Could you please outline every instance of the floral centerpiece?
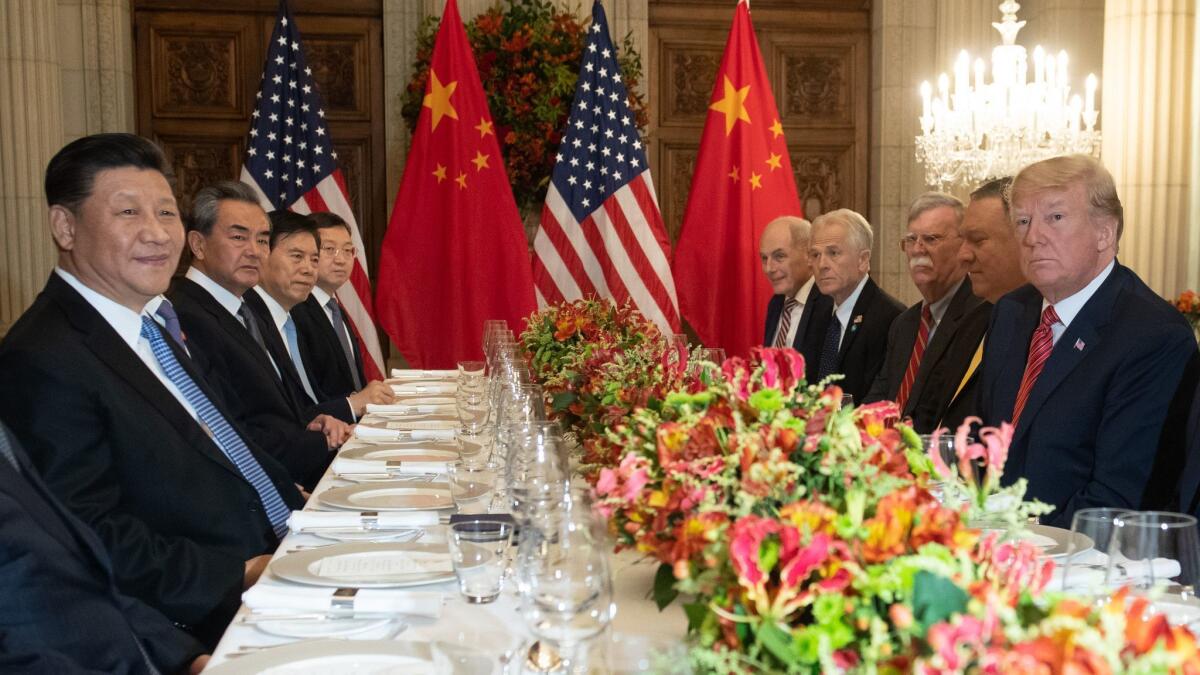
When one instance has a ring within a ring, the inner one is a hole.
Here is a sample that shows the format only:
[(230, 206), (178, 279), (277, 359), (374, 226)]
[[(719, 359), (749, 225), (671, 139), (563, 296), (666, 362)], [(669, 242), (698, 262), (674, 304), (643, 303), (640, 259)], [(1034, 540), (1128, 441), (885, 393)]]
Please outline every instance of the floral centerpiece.
[[(523, 215), (540, 213), (575, 89), (585, 38), (585, 26), (573, 11), (558, 8), (549, 0), (507, 0), (498, 3), (467, 23), (466, 30), (493, 119), (517, 205)], [(430, 59), (439, 16), (429, 16), (417, 31), (414, 71), (404, 96), (402, 112), (410, 128), (414, 130), (427, 86)], [(643, 67), (630, 35), (625, 36), (617, 58), (630, 98), (629, 102), (639, 133), (644, 133), (648, 120), (644, 97), (637, 91)]]
[(1197, 336), (1200, 340), (1200, 296), (1194, 290), (1184, 290), (1175, 301), (1175, 306), (1184, 316), (1188, 320)]
[[(635, 548), (662, 562), (653, 592), (661, 607), (682, 595), (694, 642), (693, 660), (702, 670), (720, 672), (1001, 672), (1060, 672), (1064, 664), (1104, 664), (1113, 672), (1185, 672), (1196, 663), (1195, 642), (1190, 633), (1153, 619), (1154, 629), (1122, 603), (1099, 610), (1042, 594), (1053, 567), (1032, 544), (968, 527), (962, 511), (941, 505), (929, 491), (932, 479), (952, 480), (956, 471), (922, 452), (919, 439), (906, 427), (892, 425), (898, 410), (890, 403), (844, 410), (837, 386), (822, 389), (803, 382), (803, 357), (791, 350), (756, 349), (750, 359), (729, 358), (716, 382), (668, 394), (657, 409), (639, 408), (603, 436), (613, 463), (593, 474), (597, 505), (623, 548)], [(959, 445), (957, 472), (985, 487), (1002, 470), (1010, 428), (982, 430), (982, 442)], [(989, 514), (1006, 509), (1007, 520), (1018, 524), (1030, 509), (1019, 490)]]

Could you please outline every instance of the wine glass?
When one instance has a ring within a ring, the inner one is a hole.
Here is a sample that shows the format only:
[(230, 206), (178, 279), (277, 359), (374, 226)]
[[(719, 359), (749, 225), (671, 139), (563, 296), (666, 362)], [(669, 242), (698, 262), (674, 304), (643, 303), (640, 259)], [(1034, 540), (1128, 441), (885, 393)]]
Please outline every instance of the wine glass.
[(1119, 586), (1129, 586), (1141, 592), (1175, 586), (1193, 587), (1200, 578), (1200, 538), (1197, 531), (1197, 520), (1193, 516), (1177, 513), (1153, 511), (1134, 513), (1113, 518), (1106, 582)]
[[(1114, 521), (1133, 516), (1136, 512), (1125, 509), (1105, 507), (1079, 509), (1072, 517), (1071, 536), (1063, 566), (1061, 590), (1098, 599), (1105, 594), (1108, 556), (1114, 532)], [(1092, 541), (1092, 547), (1087, 549), (1077, 547), (1077, 537), (1075, 533), (1085, 536)]]
[(613, 619), (616, 611), (611, 572), (608, 562), (608, 541), (598, 537), (590, 525), (567, 518), (553, 536), (542, 539), (535, 551), (538, 555), (528, 555), (520, 561), (526, 567), (520, 573), (525, 586), (521, 596), (521, 607), (531, 633), (538, 639), (553, 644), (565, 660), (565, 672), (588, 672), (586, 661), (588, 642), (603, 632)]

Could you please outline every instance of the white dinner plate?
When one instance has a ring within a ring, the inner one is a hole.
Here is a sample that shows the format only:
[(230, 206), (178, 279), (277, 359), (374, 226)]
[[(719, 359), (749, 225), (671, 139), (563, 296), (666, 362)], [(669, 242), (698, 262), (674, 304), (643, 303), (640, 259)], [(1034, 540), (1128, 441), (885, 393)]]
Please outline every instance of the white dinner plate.
[(1193, 596), (1183, 596), (1176, 594), (1165, 594), (1151, 601), (1150, 610), (1165, 615), (1169, 623), (1176, 625), (1191, 626), (1200, 620), (1200, 600)]
[(400, 672), (412, 675), (433, 675), (439, 671), (429, 644), (386, 640), (362, 641), (338, 640), (316, 640), (297, 642), (240, 656), (205, 671), (214, 675), (229, 675), (255, 673), (266, 675), (326, 675), (331, 672), (343, 675), (358, 675)]
[(351, 636), (371, 631), (392, 623), (394, 620), (389, 618), (375, 619), (315, 619), (311, 621), (287, 620), (272, 621), (262, 620), (256, 622), (254, 627), (265, 633), (281, 637), (308, 639), (324, 637), (340, 637)]
[(414, 541), (424, 536), (424, 531), (419, 527), (414, 526), (410, 529), (390, 532), (386, 532), (367, 530), (359, 531), (348, 528), (344, 530), (318, 531), (310, 532), (315, 536), (334, 541), (351, 542), (373, 541), (378, 542), (403, 542)]
[(322, 505), (337, 509), (360, 511), (409, 511), (453, 508), (453, 501), (447, 483), (414, 483), (410, 481), (387, 481), (364, 483), (341, 487), (332, 488), (318, 495), (318, 500)]
[(426, 442), (425, 443), (405, 445), (398, 444), (376, 445), (360, 445), (340, 452), (339, 457), (347, 459), (360, 460), (395, 460), (415, 462), (450, 462), (459, 459), (460, 454), (456, 446), (450, 443)]
[[(1093, 541), (1083, 533), (1075, 532), (1061, 528), (1037, 524), (1032, 524), (1018, 537), (1027, 540), (1040, 548), (1045, 556), (1052, 559), (1059, 559), (1064, 557), (1069, 553), (1077, 554), (1093, 549)], [(1074, 539), (1074, 547), (1072, 548), (1072, 539)]]
[[(305, 585), (344, 588), (393, 588), (415, 586), (444, 582), (455, 578), (447, 543), (404, 543), (361, 542), (339, 544), (294, 552), (273, 560), (267, 568), (277, 578)], [(368, 567), (379, 567), (405, 559), (424, 565), (426, 569), (410, 569), (400, 572), (369, 572)], [(334, 569), (344, 570), (344, 574), (329, 570)]]

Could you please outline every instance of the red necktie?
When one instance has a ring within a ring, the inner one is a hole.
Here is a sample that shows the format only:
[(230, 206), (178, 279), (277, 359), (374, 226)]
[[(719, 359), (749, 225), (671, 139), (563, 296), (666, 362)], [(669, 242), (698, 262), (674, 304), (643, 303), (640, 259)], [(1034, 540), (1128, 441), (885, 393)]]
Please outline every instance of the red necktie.
[(791, 324), (791, 316), (795, 307), (800, 303), (790, 296), (786, 301), (779, 323), (776, 336), (773, 345), (774, 348), (782, 348), (788, 346), (787, 341), (787, 337)]
[(910, 394), (927, 344), (933, 321), (929, 305), (925, 305), (922, 310), (920, 326), (903, 379), (896, 397), (897, 405), (902, 412)]
[(1015, 428), (1032, 389), (1044, 367), (1045, 362), (1053, 349), (1053, 340), (1052, 325), (1061, 322), (1052, 305), (1048, 305), (1043, 311), (1041, 321), (1032, 336), (1026, 365), (1012, 416), (1012, 424)]

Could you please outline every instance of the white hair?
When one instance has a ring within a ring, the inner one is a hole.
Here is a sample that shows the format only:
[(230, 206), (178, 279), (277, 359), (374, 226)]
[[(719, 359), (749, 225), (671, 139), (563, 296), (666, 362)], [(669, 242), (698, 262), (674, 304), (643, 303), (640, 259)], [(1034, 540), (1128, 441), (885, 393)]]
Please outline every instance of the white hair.
[(858, 250), (871, 250), (873, 239), (873, 231), (871, 226), (862, 215), (850, 209), (843, 208), (828, 212), (814, 218), (812, 225), (814, 229), (829, 223), (839, 223), (845, 225), (847, 229), (848, 237), (853, 240)]

